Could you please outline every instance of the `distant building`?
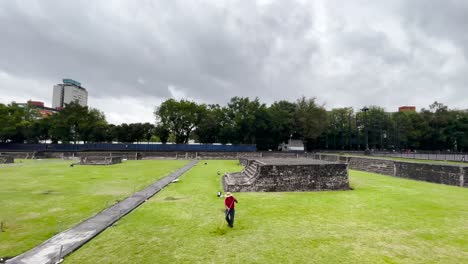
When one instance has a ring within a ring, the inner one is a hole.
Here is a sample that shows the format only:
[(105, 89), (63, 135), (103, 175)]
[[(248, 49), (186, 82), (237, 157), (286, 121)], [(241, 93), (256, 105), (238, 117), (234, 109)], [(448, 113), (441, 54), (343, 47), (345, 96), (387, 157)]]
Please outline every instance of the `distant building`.
[(88, 93), (86, 89), (82, 87), (80, 83), (71, 79), (63, 79), (63, 84), (58, 84), (53, 87), (53, 94), (52, 107), (56, 109), (62, 109), (65, 105), (75, 101), (79, 104), (83, 106), (87, 106), (88, 97)]
[(24, 107), (28, 107), (36, 109), (42, 118), (46, 117), (58, 112), (58, 109), (47, 107), (44, 104), (44, 102), (38, 101), (32, 101), (30, 100), (26, 103), (18, 103), (17, 105)]
[(414, 106), (402, 106), (398, 108), (398, 111), (401, 112), (416, 112), (416, 107)]
[(279, 150), (281, 151), (298, 152), (302, 152), (305, 150), (303, 140), (289, 139), (288, 143), (283, 143), (279, 145)]

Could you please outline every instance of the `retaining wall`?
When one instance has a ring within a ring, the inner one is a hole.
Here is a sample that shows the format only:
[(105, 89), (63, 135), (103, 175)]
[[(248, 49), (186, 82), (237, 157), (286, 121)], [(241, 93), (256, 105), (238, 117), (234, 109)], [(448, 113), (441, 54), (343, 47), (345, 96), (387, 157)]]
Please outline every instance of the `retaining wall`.
[(411, 179), (443, 184), (464, 187), (468, 187), (468, 165), (446, 164), (423, 163), (389, 160), (375, 158), (353, 157), (340, 156), (338, 155), (312, 154), (311, 158), (335, 162), (347, 163), (350, 169), (352, 169), (381, 174)]
[(241, 159), (240, 163), (244, 165), (245, 169), (241, 172), (237, 173), (227, 174), (223, 177), (223, 184), (224, 190), (234, 192), (280, 192), (303, 191), (347, 190), (349, 190), (349, 183), (347, 169), (347, 164), (340, 163), (320, 162), (310, 160), (306, 161), (304, 158), (295, 160), (287, 161), (287, 159), (282, 159), (277, 162), (270, 160), (270, 163), (261, 162), (266, 160), (245, 159)]
[(0, 155), (4, 155), (11, 156), (14, 158), (19, 159), (27, 159), (34, 158), (36, 153), (34, 152), (0, 152)]
[(95, 156), (82, 156), (80, 159), (80, 165), (111, 165), (115, 164), (122, 163), (122, 158), (120, 157), (115, 157)]
[(321, 164), (319, 165), (297, 165), (293, 166), (289, 165), (283, 165), (261, 166), (260, 171), (260, 175), (255, 182), (254, 191), (282, 192), (289, 191), (310, 191), (333, 190), (349, 190), (349, 185), (346, 164)]
[(0, 164), (14, 163), (14, 157), (9, 155), (0, 155)]

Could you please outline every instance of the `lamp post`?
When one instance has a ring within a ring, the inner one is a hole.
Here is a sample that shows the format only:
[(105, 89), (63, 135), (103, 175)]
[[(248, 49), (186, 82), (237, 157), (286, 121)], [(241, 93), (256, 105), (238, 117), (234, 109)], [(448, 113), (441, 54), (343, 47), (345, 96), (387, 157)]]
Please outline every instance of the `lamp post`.
[(367, 113), (369, 110), (369, 108), (367, 107), (365, 107), (360, 110), (364, 112), (364, 117), (365, 135), (365, 154), (367, 155), (371, 154), (370, 153), (368, 142), (368, 130), (367, 117)]

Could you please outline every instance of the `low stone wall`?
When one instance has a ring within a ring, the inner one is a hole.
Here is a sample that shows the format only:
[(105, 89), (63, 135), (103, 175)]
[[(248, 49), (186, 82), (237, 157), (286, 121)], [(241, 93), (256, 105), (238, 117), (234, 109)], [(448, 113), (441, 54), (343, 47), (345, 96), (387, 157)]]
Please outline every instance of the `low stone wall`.
[(468, 165), (445, 164), (423, 163), (390, 160), (374, 158), (356, 157), (350, 157), (335, 155), (315, 154), (310, 156), (311, 158), (348, 164), (350, 169), (352, 169), (381, 174), (417, 180), (463, 187), (468, 187)]
[(80, 159), (80, 165), (111, 165), (115, 164), (122, 163), (122, 158), (120, 157), (115, 157), (95, 156), (82, 156)]
[(260, 152), (261, 155), (259, 156), (262, 158), (305, 158), (307, 154), (305, 153), (286, 152)]
[(13, 158), (18, 159), (29, 159), (36, 158), (36, 153), (34, 152), (0, 152), (0, 155), (12, 156)]
[(239, 164), (245, 167), (247, 167), (249, 164), (249, 159), (244, 157), (240, 158), (239, 159)]
[(14, 157), (9, 155), (0, 155), (0, 164), (3, 164), (14, 163)]
[(312, 162), (308, 161), (303, 163), (299, 160), (289, 163), (286, 161), (276, 163), (271, 161), (265, 162), (261, 160), (241, 159), (240, 163), (246, 166), (243, 172), (225, 175), (223, 178), (223, 186), (226, 191), (237, 192), (281, 192), (304, 191), (346, 190), (349, 190), (349, 182), (347, 170), (347, 164), (324, 162)]
[(262, 166), (260, 170), (260, 175), (257, 179), (253, 191), (281, 192), (290, 191), (310, 191), (333, 190), (348, 190), (349, 186), (347, 170), (347, 166), (344, 164), (319, 164), (315, 165), (282, 165)]
[(404, 162), (398, 162), (394, 162), (396, 171), (395, 176), (412, 179), (436, 183), (459, 186), (463, 187), (463, 183), (464, 175), (466, 175), (465, 170), (468, 172), (468, 168), (459, 166), (453, 166), (434, 164), (427, 164)]

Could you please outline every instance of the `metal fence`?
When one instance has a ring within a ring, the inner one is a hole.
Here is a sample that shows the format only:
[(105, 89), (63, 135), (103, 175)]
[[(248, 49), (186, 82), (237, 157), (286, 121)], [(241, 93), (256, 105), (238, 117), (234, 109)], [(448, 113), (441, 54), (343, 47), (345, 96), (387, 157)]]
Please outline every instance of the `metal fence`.
[(34, 151), (38, 152), (45, 151), (53, 151), (64, 152), (73, 151), (71, 152), (80, 151), (142, 151), (140, 152), (149, 151), (173, 151), (196, 152), (256, 152), (256, 145), (225, 145), (203, 144), (114, 144), (108, 143), (86, 144), (10, 144), (0, 144), (0, 151)]
[[(452, 152), (430, 151), (418, 151), (414, 152), (402, 151), (371, 151), (371, 156), (386, 157), (407, 158), (411, 159), (432, 160), (449, 161), (464, 162), (468, 162), (468, 153), (460, 152)], [(355, 155), (364, 155), (364, 151), (338, 151), (327, 150), (323, 151), (318, 151), (325, 153), (339, 153)]]

